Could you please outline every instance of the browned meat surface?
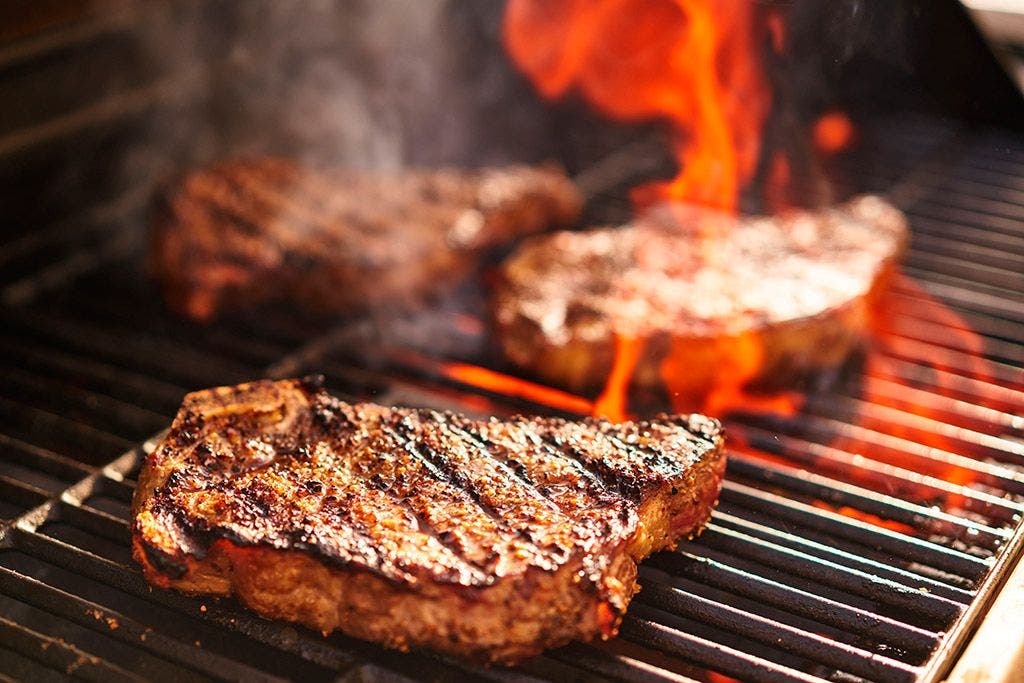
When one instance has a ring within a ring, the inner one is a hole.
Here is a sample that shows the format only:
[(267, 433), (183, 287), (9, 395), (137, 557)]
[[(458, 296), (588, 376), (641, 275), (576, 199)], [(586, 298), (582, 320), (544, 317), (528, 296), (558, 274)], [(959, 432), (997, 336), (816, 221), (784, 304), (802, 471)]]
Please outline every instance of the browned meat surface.
[(661, 389), (670, 374), (670, 391), (699, 399), (726, 373), (745, 363), (758, 366), (742, 368), (752, 385), (781, 385), (791, 378), (840, 364), (867, 335), (871, 304), (895, 267), (909, 237), (903, 214), (878, 197), (865, 196), (821, 212), (798, 212), (782, 217), (731, 218), (683, 206), (662, 207), (630, 226), (532, 237), (504, 262), (493, 297), (493, 312), (500, 344), (509, 359), (549, 382), (582, 392), (600, 389), (612, 366), (617, 336), (644, 343), (633, 377), (633, 386)]
[(662, 416), (651, 422), (613, 424), (605, 421), (526, 418), (480, 421), (449, 413), (344, 403), (304, 380), (264, 381), (189, 394), (167, 436), (144, 464), (134, 502), (133, 548), (149, 582), (193, 593), (233, 594), (263, 616), (297, 621), (324, 632), (336, 630), (398, 648), (420, 646), (492, 662), (510, 663), (573, 640), (612, 636), (635, 590), (636, 561), (702, 529), (718, 495), (725, 462), (719, 423), (701, 416)]
[(245, 307), (267, 300), (290, 300), (315, 311), (338, 312), (388, 305), (408, 306), (459, 282), (474, 270), (485, 250), (547, 227), (573, 223), (582, 202), (572, 182), (558, 168), (518, 166), (467, 171), (441, 169), (378, 173), (343, 170), (315, 170), (278, 157), (227, 162), (191, 173), (159, 198), (155, 214), (151, 250), (151, 267), (163, 284), (166, 298), (175, 311), (198, 320), (210, 319), (223, 309)]

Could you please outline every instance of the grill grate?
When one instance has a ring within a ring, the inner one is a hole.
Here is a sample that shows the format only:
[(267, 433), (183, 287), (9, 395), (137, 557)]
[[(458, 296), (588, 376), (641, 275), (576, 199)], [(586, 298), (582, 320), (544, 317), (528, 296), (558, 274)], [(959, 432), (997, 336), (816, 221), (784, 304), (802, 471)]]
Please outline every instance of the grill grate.
[[(382, 679), (414, 678), (696, 680), (721, 682), (721, 674), (752, 680), (938, 680), (1024, 543), (1024, 232), (1024, 138), (1001, 131), (962, 131), (945, 121), (909, 117), (876, 126), (883, 133), (832, 169), (840, 192), (883, 191), (908, 212), (914, 232), (904, 271), (912, 278), (890, 294), (884, 363), (847, 372), (826, 389), (811, 392), (803, 412), (790, 419), (738, 414), (729, 420), (735, 446), (719, 508), (704, 535), (644, 564), (639, 593), (617, 639), (604, 644), (578, 644), (538, 657), (517, 670), (483, 669), (421, 653), (397, 654), (337, 635), (325, 638), (294, 626), (259, 619), (229, 601), (194, 599), (148, 587), (130, 559), (128, 516), (135, 475), (153, 434), (167, 425), (187, 389), (320, 370), (339, 395), (496, 413), (548, 410), (529, 402), (462, 385), (437, 372), (447, 357), (503, 369), (486, 351), (481, 325), (452, 311), (387, 322), (389, 334), (405, 340), (395, 352), (367, 359), (353, 351), (368, 339), (383, 341), (375, 321), (347, 320), (311, 335), (308, 322), (257, 314), (201, 329), (164, 316), (152, 286), (138, 271), (145, 183), (52, 227), (7, 240), (0, 257), (0, 679), (61, 680), (66, 673), (88, 679)], [(132, 2), (122, 12), (18, 50), (1, 51), (0, 66), (15, 73), (22, 61), (49, 54), (57, 74), (62, 60), (92, 63), (94, 71), (127, 81), (120, 95), (82, 81), (69, 102), (52, 101), (42, 124), (12, 119), (18, 131), (0, 136), (0, 153), (46, 178), (68, 158), (104, 149), (102, 168), (118, 168), (115, 123), (130, 129), (144, 127), (143, 114), (162, 106), (173, 116), (197, 86), (193, 67), (173, 76), (139, 58), (121, 32), (134, 23)], [(597, 194), (588, 204), (588, 221), (626, 220), (630, 209), (623, 192), (600, 190), (655, 173), (651, 159), (664, 161), (664, 145), (656, 135), (591, 165), (578, 177)], [(66, 213), (74, 201), (39, 202), (41, 215)], [(960, 320), (980, 336), (980, 349), (955, 334)], [(928, 296), (941, 300), (958, 318), (935, 318)], [(218, 69), (218, 48), (200, 58)]]
[[(902, 136), (908, 148), (882, 159), (865, 153), (838, 168), (869, 188), (889, 188), (911, 218), (914, 232), (906, 270), (913, 280), (892, 292), (884, 365), (847, 371), (826, 389), (811, 392), (804, 410), (792, 418), (736, 414), (728, 424), (736, 444), (719, 507), (704, 535), (643, 564), (639, 593), (617, 639), (604, 644), (578, 644), (535, 658), (518, 670), (484, 669), (422, 653), (397, 654), (337, 635), (325, 638), (290, 625), (262, 620), (227, 600), (195, 599), (150, 588), (130, 561), (128, 508), (140, 460), (153, 443), (144, 439), (167, 425), (185, 390), (265, 375), (321, 370), (340, 395), (502, 413), (545, 408), (463, 385), (437, 373), (446, 352), (502, 370), (482, 349), (481, 328), (442, 311), (433, 324), (457, 332), (447, 352), (416, 340), (371, 361), (354, 354), (354, 341), (377, 335), (373, 321), (352, 321), (311, 338), (307, 322), (252, 315), (204, 329), (164, 317), (151, 286), (138, 274), (136, 252), (76, 251), (76, 277), (62, 281), (60, 260), (40, 269), (46, 278), (15, 281), (12, 290), (33, 296), (1, 310), (0, 515), (7, 519), (0, 534), (0, 669), (17, 678), (45, 680), (66, 673), (93, 679), (257, 679), (412, 678), (717, 680), (711, 672), (757, 681), (858, 680), (937, 680), (1024, 543), (1021, 516), (1024, 503), (1024, 310), (1020, 309), (1024, 267), (1024, 141), (997, 133)], [(930, 316), (925, 295), (939, 298), (981, 337), (980, 350), (951, 333), (957, 323)], [(17, 252), (35, 261), (45, 259), (48, 242), (39, 240)], [(412, 319), (388, 328), (422, 330), (423, 321)]]

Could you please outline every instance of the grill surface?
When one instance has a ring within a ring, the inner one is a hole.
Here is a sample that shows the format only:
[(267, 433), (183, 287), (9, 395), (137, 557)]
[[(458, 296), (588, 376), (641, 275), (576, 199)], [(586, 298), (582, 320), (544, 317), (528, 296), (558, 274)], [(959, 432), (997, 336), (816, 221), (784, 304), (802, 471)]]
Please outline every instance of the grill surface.
[[(382, 335), (382, 321), (350, 321), (310, 334), (310, 323), (254, 314), (204, 329), (166, 317), (139, 267), (138, 244), (120, 233), (66, 254), (51, 251), (57, 236), (37, 235), (6, 246), (4, 272), (30, 273), (7, 283), (1, 316), (0, 513), (5, 519), (0, 536), (0, 671), (40, 681), (67, 671), (87, 678), (254, 678), (415, 677), (678, 679), (715, 680), (711, 671), (747, 680), (936, 680), (1024, 544), (1020, 523), (1024, 500), (1024, 353), (1024, 235), (1024, 141), (995, 131), (968, 133), (918, 120), (900, 132), (904, 147), (886, 158), (865, 151), (836, 169), (850, 189), (886, 190), (911, 216), (914, 240), (904, 270), (913, 279), (897, 287), (888, 300), (891, 322), (883, 334), (884, 365), (849, 368), (827, 388), (810, 392), (805, 408), (791, 419), (752, 414), (729, 418), (734, 449), (720, 506), (702, 537), (644, 563), (639, 593), (617, 639), (603, 644), (575, 645), (532, 660), (518, 671), (484, 670), (421, 653), (397, 654), (339, 636), (326, 637), (250, 615), (231, 601), (189, 598), (149, 588), (129, 557), (129, 504), (139, 463), (152, 441), (137, 445), (166, 426), (186, 389), (319, 370), (342, 396), (500, 414), (551, 409), (447, 380), (438, 371), (447, 355), (502, 369), (487, 353), (479, 320), (448, 310), (388, 323), (384, 351), (369, 358), (353, 350)], [(981, 348), (972, 350), (950, 321), (931, 318), (925, 292), (940, 299), (981, 337)], [(614, 192), (595, 197), (591, 209), (613, 217), (625, 204)]]
[[(831, 680), (934, 681), (942, 675), (1024, 547), (1024, 188), (1024, 138), (998, 130), (967, 131), (934, 119), (902, 118), (865, 130), (860, 150), (831, 168), (840, 192), (882, 191), (908, 213), (914, 234), (902, 281), (890, 295), (876, 364), (852, 364), (825, 386), (810, 390), (805, 407), (792, 418), (737, 414), (728, 419), (733, 451), (719, 509), (701, 538), (649, 559), (640, 570), (643, 585), (616, 640), (551, 651), (516, 670), (480, 669), (424, 653), (398, 654), (337, 635), (329, 637), (253, 616), (230, 600), (193, 599), (148, 587), (129, 556), (129, 504), (141, 459), (189, 389), (319, 371), (340, 396), (485, 413), (552, 412), (545, 406), (462, 384), (443, 375), (443, 362), (456, 359), (507, 372), (489, 349), (479, 313), (479, 292), (461, 292), (456, 304), (404, 319), (335, 321), (327, 325), (256, 313), (202, 328), (165, 316), (154, 287), (140, 271), (145, 193), (129, 192), (73, 220), (5, 241), (0, 255), (0, 679), (59, 680), (67, 674), (93, 679), (395, 680), (401, 678), (722, 680), (721, 675), (757, 681)], [(158, 73), (153, 83), (105, 100), (67, 103), (74, 113), (0, 137), (0, 154), (10, 161), (88, 154), (91, 145), (102, 146), (108, 122), (132, 118), (189, 90)], [(631, 209), (622, 189), (660, 170), (649, 161), (665, 158), (662, 139), (593, 144), (593, 156), (572, 162), (590, 195), (587, 222), (625, 221)], [(21, 62), (120, 29), (117, 16), (0, 55), (0, 66), (15, 73)], [(940, 300), (956, 317), (943, 316), (930, 299)]]

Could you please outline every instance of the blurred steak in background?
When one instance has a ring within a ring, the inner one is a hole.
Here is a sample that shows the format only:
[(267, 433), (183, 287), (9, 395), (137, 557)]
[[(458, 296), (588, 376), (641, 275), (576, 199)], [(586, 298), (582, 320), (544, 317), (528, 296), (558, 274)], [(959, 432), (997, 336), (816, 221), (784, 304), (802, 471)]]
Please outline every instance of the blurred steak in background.
[(546, 228), (571, 225), (579, 215), (582, 201), (575, 187), (559, 168), (517, 166), (464, 171), (448, 168), (380, 172), (312, 169), (285, 159), (266, 157), (222, 163), (190, 173), (161, 197), (155, 213), (150, 258), (153, 271), (161, 281), (168, 302), (175, 311), (197, 320), (208, 320), (225, 308), (245, 308), (267, 301), (287, 302), (316, 312), (343, 313), (411, 307), (454, 287), (479, 268), (485, 252)]

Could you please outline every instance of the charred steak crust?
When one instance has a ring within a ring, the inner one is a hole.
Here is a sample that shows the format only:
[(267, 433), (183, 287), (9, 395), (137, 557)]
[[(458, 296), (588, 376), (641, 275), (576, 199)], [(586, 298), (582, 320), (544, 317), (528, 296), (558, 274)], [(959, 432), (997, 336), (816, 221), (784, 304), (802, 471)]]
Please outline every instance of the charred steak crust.
[[(645, 343), (633, 377), (633, 386), (658, 390), (667, 371), (673, 375), (673, 393), (698, 398), (709, 391), (740, 354), (759, 359), (759, 372), (748, 381), (755, 386), (782, 385), (802, 375), (841, 364), (868, 334), (870, 309), (895, 270), (909, 238), (903, 213), (877, 196), (862, 196), (826, 210), (794, 212), (786, 216), (734, 218), (683, 206), (663, 206), (628, 226), (556, 233), (529, 238), (502, 264), (492, 294), (492, 311), (498, 341), (509, 360), (553, 384), (583, 393), (601, 388), (612, 366), (617, 335)], [(682, 366), (671, 373), (673, 358)]]
[(151, 269), (162, 284), (170, 307), (198, 321), (212, 318), (223, 309), (248, 307), (267, 300), (288, 299), (314, 311), (339, 312), (383, 305), (407, 306), (459, 282), (476, 268), (482, 252), (544, 228), (571, 224), (578, 216), (582, 201), (572, 182), (556, 166), (515, 166), (475, 170), (437, 169), (389, 173), (314, 169), (286, 159), (268, 157), (225, 162), (191, 172), (158, 194), (154, 212), (150, 254)]
[(150, 583), (191, 593), (233, 594), (264, 616), (297, 621), (324, 632), (336, 630), (398, 648), (420, 646), (497, 663), (510, 663), (573, 640), (613, 636), (635, 590), (636, 561), (702, 530), (717, 499), (725, 464), (721, 426), (700, 415), (662, 416), (648, 422), (613, 424), (605, 421), (526, 418), (475, 420), (450, 413), (344, 403), (306, 380), (260, 381), (188, 394), (166, 438), (145, 461), (134, 499), (133, 552)]

